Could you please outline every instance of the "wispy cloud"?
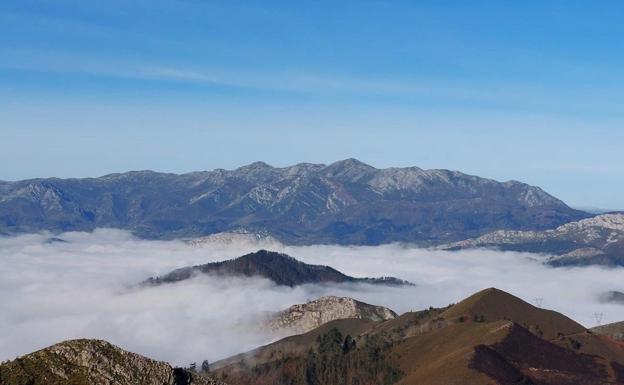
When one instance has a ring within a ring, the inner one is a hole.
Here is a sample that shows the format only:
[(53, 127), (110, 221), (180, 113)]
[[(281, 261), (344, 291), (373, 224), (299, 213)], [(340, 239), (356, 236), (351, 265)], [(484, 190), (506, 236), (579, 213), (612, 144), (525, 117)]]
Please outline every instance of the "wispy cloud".
[(355, 76), (351, 74), (331, 74), (304, 69), (265, 71), (249, 69), (237, 70), (195, 65), (186, 66), (178, 64), (138, 61), (118, 55), (113, 59), (105, 55), (93, 54), (87, 55), (71, 51), (54, 50), (50, 51), (2, 47), (0, 51), (4, 59), (0, 63), (0, 69), (71, 75), (90, 75), (121, 79), (194, 84), (200, 86), (220, 86), (271, 91), (302, 93), (335, 94), (367, 96), (380, 96), (394, 98), (430, 98), (458, 102), (463, 101), (499, 103), (506, 101), (510, 103), (527, 102), (527, 95), (532, 95), (533, 100), (549, 100), (543, 88), (540, 84), (507, 82), (503, 90), (499, 84), (480, 81), (478, 88), (470, 82), (427, 77)]
[(618, 97), (596, 100), (580, 99), (562, 90), (547, 89), (542, 84), (525, 81), (508, 81), (503, 85), (498, 82), (481, 80), (476, 84), (468, 80), (458, 80), (439, 78), (355, 76), (351, 74), (331, 74), (303, 69), (266, 71), (245, 69), (237, 70), (201, 66), (189, 67), (174, 64), (153, 62), (139, 62), (101, 57), (55, 52), (45, 53), (0, 49), (0, 54), (7, 59), (0, 62), (0, 70), (12, 70), (61, 75), (69, 77), (86, 75), (112, 79), (150, 82), (156, 85), (190, 85), (208, 90), (217, 88), (230, 88), (235, 90), (268, 93), (273, 98), (276, 94), (291, 95), (337, 96), (349, 100), (386, 100), (394, 105), (405, 103), (426, 108), (439, 107), (451, 107), (463, 110), (498, 111), (516, 114), (523, 113), (558, 115), (558, 111), (568, 111), (572, 109), (579, 114), (601, 111), (609, 118), (619, 102)]
[(300, 247), (271, 246), (309, 263), (328, 264), (348, 274), (359, 276), (393, 275), (414, 281), (418, 286), (411, 288), (387, 288), (367, 285), (305, 286), (295, 288), (277, 287), (267, 280), (206, 277), (154, 288), (138, 289), (132, 285), (150, 276), (161, 274), (178, 267), (231, 258), (267, 245), (252, 243), (213, 243), (194, 248), (180, 241), (148, 241), (135, 239), (126, 232), (115, 230), (99, 230), (93, 233), (67, 233), (60, 236), (68, 243), (45, 243), (49, 235), (42, 234), (0, 239), (0, 330), (8, 331), (0, 341), (0, 360), (7, 359), (68, 338), (102, 338), (144, 355), (181, 364), (207, 359), (211, 361), (252, 348), (276, 338), (257, 328), (266, 314), (326, 294), (350, 296), (370, 303), (386, 305), (399, 312), (449, 304), (485, 287), (496, 286), (530, 301), (543, 296), (545, 306), (562, 312), (589, 326), (593, 321), (591, 314), (596, 311), (604, 312), (608, 321), (624, 319), (624, 306), (600, 304), (596, 295), (607, 290), (621, 289), (622, 269), (580, 268), (556, 271), (531, 259), (534, 255), (480, 251), (451, 253), (401, 247), (396, 245), (369, 247), (312, 246)]
[(44, 53), (25, 50), (3, 50), (7, 59), (0, 63), (0, 69), (16, 70), (73, 75), (91, 75), (114, 78), (168, 82), (189, 83), (198, 85), (261, 89), (271, 91), (338, 93), (352, 93), (403, 96), (418, 94), (455, 94), (460, 95), (459, 89), (454, 87), (445, 89), (423, 82), (374, 78), (360, 78), (349, 76), (335, 76), (303, 71), (259, 72), (226, 70), (218, 68), (208, 68), (194, 69), (178, 66), (127, 61), (110, 61), (105, 58), (91, 56), (87, 57), (72, 53)]

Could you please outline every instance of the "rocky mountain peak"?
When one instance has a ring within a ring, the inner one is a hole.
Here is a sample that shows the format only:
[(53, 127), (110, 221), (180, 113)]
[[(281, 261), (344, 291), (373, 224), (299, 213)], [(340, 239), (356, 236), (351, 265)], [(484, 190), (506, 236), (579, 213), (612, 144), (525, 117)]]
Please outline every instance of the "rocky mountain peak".
[(244, 166), (239, 167), (234, 171), (243, 172), (256, 172), (273, 169), (274, 167), (262, 161), (257, 161)]
[(296, 333), (304, 333), (314, 329), (328, 322), (340, 319), (348, 319), (353, 318), (374, 321), (383, 321), (393, 319), (397, 317), (396, 313), (386, 307), (367, 304), (348, 297), (326, 296), (308, 302), (304, 304), (296, 304), (283, 311), (278, 313), (271, 318), (267, 324), (268, 328), (275, 331), (282, 330), (287, 330)]
[(589, 228), (596, 227), (611, 230), (624, 232), (624, 213), (616, 213), (612, 214), (604, 214), (563, 225), (556, 230), (560, 232), (580, 230), (581, 231)]
[(323, 164), (305, 163), (299, 163), (292, 166), (286, 167), (282, 169), (285, 177), (304, 177), (309, 175), (309, 174), (317, 172), (327, 166)]
[(105, 341), (90, 339), (78, 339), (65, 341), (0, 365), (0, 385), (45, 385), (58, 384), (89, 385), (226, 385), (221, 382), (178, 368), (174, 368), (166, 363), (153, 360), (134, 353), (129, 352)]
[(243, 179), (261, 186), (261, 185), (275, 180), (279, 173), (277, 169), (267, 163), (260, 161), (258, 161), (238, 168), (228, 173), (231, 176)]
[(536, 307), (511, 294), (495, 288), (488, 288), (472, 295), (445, 311), (441, 316), (449, 320), (461, 318), (468, 320), (494, 320), (507, 319), (523, 325), (547, 340), (556, 338), (558, 333), (569, 334), (583, 333), (586, 329), (571, 319), (558, 313)]
[(358, 160), (353, 158), (338, 161), (331, 164), (324, 169), (324, 173), (327, 177), (343, 179), (348, 181), (355, 182), (369, 176), (378, 170), (376, 168)]

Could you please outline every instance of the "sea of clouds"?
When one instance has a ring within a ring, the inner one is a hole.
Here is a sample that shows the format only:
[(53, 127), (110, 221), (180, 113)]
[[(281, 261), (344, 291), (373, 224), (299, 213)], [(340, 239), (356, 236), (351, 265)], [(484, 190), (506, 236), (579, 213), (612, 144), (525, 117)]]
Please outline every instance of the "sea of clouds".
[[(132, 351), (177, 365), (187, 365), (192, 362), (213, 361), (254, 348), (278, 338), (258, 327), (269, 313), (325, 295), (349, 296), (365, 302), (388, 306), (399, 313), (435, 306), (446, 306), (486, 287), (497, 287), (531, 302), (543, 297), (542, 306), (562, 312), (588, 327), (596, 324), (594, 313), (604, 313), (603, 323), (624, 320), (624, 305), (599, 303), (598, 296), (605, 291), (624, 290), (624, 270), (595, 267), (556, 269), (541, 264), (543, 255), (478, 250), (457, 252), (436, 251), (396, 245), (370, 247), (318, 246), (293, 247), (259, 241), (209, 242), (194, 246), (182, 241), (155, 241), (136, 239), (126, 231), (101, 229), (91, 233), (65, 233), (55, 237), (65, 241), (51, 241), (51, 234), (34, 234), (0, 238), (0, 360), (10, 359), (69, 338), (93, 338), (104, 339)], [(267, 280), (203, 276), (178, 283), (153, 287), (139, 287), (136, 283), (179, 267), (233, 258), (260, 248), (268, 248), (286, 253), (307, 263), (328, 265), (352, 276), (394, 276), (414, 282), (417, 286), (401, 288), (365, 285), (306, 285), (294, 288), (276, 286)]]

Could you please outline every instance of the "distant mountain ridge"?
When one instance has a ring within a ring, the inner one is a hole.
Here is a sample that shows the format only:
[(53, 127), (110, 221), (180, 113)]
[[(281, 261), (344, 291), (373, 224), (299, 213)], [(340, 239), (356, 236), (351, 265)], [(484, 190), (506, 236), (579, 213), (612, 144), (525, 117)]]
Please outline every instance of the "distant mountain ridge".
[(286, 244), (305, 244), (326, 243), (371, 245), (392, 242), (410, 242), (422, 244), (435, 244), (475, 237), (499, 229), (522, 230), (545, 230), (591, 215), (569, 207), (539, 188), (513, 181), (501, 182), (446, 170), (425, 170), (415, 167), (378, 169), (354, 159), (348, 159), (327, 165), (303, 163), (288, 167), (276, 168), (260, 161), (234, 170), (218, 170), (178, 174), (138, 171), (108, 175), (97, 178), (67, 179), (49, 178), (0, 183), (0, 233), (10, 234), (48, 230), (55, 232), (92, 230), (98, 226), (126, 229), (146, 238), (189, 238), (242, 229), (254, 233), (266, 233)]
[(278, 285), (288, 286), (292, 287), (305, 284), (332, 283), (359, 283), (376, 284), (392, 286), (412, 286), (412, 283), (393, 277), (365, 278), (357, 278), (346, 275), (328, 266), (306, 264), (286, 254), (262, 250), (233, 259), (194, 266), (180, 268), (161, 276), (147, 279), (144, 284), (157, 285), (177, 282), (192, 278), (201, 274), (213, 274), (219, 276), (229, 276), (258, 277), (266, 278)]
[(624, 214), (618, 213), (605, 214), (575, 222), (570, 222), (555, 229), (543, 231), (509, 231), (501, 230), (472, 239), (456, 242), (442, 247), (442, 249), (453, 250), (476, 248), (481, 247), (505, 250), (549, 253), (558, 255), (548, 260), (549, 264), (556, 266), (584, 265), (597, 264), (612, 266), (624, 266)]

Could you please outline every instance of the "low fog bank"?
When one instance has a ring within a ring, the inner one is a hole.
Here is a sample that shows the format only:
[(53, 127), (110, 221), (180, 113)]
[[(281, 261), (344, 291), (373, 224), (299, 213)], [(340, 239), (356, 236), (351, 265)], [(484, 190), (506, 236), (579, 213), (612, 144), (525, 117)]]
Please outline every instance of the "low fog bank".
[[(0, 330), (4, 331), (0, 343), (0, 360), (9, 359), (68, 338), (102, 338), (132, 351), (179, 365), (206, 359), (212, 361), (253, 348), (277, 338), (259, 330), (258, 326), (267, 314), (324, 295), (348, 296), (370, 303), (388, 306), (399, 313), (452, 303), (486, 287), (498, 287), (531, 302), (536, 298), (543, 298), (542, 306), (562, 312), (587, 326), (595, 325), (594, 312), (604, 312), (603, 323), (624, 320), (624, 306), (599, 303), (598, 294), (611, 290), (623, 290), (624, 269), (586, 268), (554, 269), (542, 265), (537, 255), (483, 250), (455, 252), (434, 251), (391, 245), (372, 247), (315, 246), (295, 247), (257, 242), (212, 242), (193, 247), (181, 241), (151, 241), (135, 239), (126, 231), (101, 229), (91, 233), (66, 233), (56, 237), (68, 242), (50, 241), (50, 234), (25, 235), (0, 239)], [(414, 282), (416, 287), (399, 288), (365, 285), (307, 285), (295, 288), (277, 287), (267, 280), (203, 276), (175, 284), (139, 289), (135, 284), (151, 276), (159, 275), (179, 267), (233, 258), (268, 246), (308, 263), (329, 265), (347, 274), (355, 276), (394, 276)]]

